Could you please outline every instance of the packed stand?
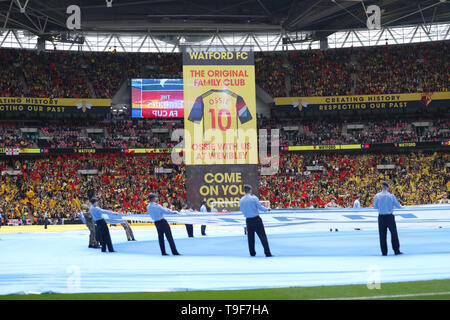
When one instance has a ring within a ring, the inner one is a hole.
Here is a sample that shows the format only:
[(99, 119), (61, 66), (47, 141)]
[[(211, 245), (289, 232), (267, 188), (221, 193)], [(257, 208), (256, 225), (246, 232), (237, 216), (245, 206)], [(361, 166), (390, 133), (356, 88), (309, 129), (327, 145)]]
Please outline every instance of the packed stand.
[[(181, 54), (132, 53), (122, 54), (111, 52), (88, 52), (54, 51), (37, 53), (36, 51), (11, 49), (0, 49), (0, 62), (3, 71), (0, 77), (0, 96), (22, 97), (59, 98), (112, 98), (125, 80), (133, 78), (182, 78)], [(22, 77), (26, 84), (26, 89), (21, 82)], [(90, 92), (89, 81), (92, 86), (94, 92)]]
[[(444, 193), (450, 191), (449, 169), (444, 166), (450, 159), (450, 155), (446, 153), (437, 153), (425, 154), (419, 153), (379, 155), (374, 154), (356, 155), (323, 154), (307, 155), (292, 153), (283, 154), (280, 159), (280, 167), (277, 175), (261, 177), (260, 190), (261, 199), (270, 201), (272, 206), (300, 208), (319, 208), (328, 207), (332, 201), (340, 207), (352, 207), (356, 195), (360, 196), (361, 207), (367, 207), (372, 206), (375, 194), (380, 191), (380, 185), (382, 181), (390, 181), (392, 185), (391, 190), (403, 205), (412, 205), (437, 203), (442, 197)], [(391, 164), (395, 166), (394, 170), (377, 169), (378, 164)], [(307, 171), (306, 166), (319, 166), (318, 171)]]
[[(322, 50), (290, 51), (285, 53), (271, 52), (255, 53), (256, 83), (274, 97), (288, 96), (329, 96), (359, 94), (379, 94), (448, 91), (449, 77), (448, 42), (433, 42), (417, 44), (337, 49)], [(180, 53), (165, 54), (161, 53), (132, 53), (100, 52), (96, 53), (63, 51), (41, 52), (11, 49), (1, 49), (0, 60), (3, 72), (0, 76), (0, 95), (5, 96), (23, 96), (65, 98), (92, 98), (94, 94), (98, 98), (112, 98), (125, 80), (133, 78), (182, 78), (182, 57)], [(28, 93), (21, 84), (22, 74), (28, 88)], [(94, 92), (90, 92), (88, 82), (92, 84)]]
[(353, 51), (359, 67), (356, 73), (356, 94), (375, 94), (396, 93), (448, 91), (449, 87), (449, 80), (450, 62), (448, 58), (449, 42), (440, 42), (438, 43), (430, 43), (414, 44), (406, 46), (389, 46), (369, 48), (364, 48)]
[[(293, 145), (361, 144), (388, 143), (423, 142), (443, 141), (441, 140), (450, 139), (450, 122), (443, 114), (443, 119), (397, 120), (379, 120), (343, 121), (318, 120), (314, 121), (296, 120), (262, 119), (258, 125), (258, 129), (280, 129), (280, 145), (284, 146)], [(428, 122), (430, 125), (422, 126), (414, 126), (415, 122)], [(355, 129), (351, 129), (347, 127), (350, 125), (359, 125), (363, 128)]]
[(32, 147), (36, 141), (36, 138), (29, 137), (20, 135), (18, 131), (15, 123), (0, 123), (0, 148), (23, 148)]
[(283, 62), (282, 55), (278, 53), (266, 53), (257, 58), (256, 67), (257, 83), (274, 97), (285, 96), (284, 91), (286, 87), (285, 79), (288, 75), (290, 79), (290, 89), (289, 96), (323, 96), (381, 94), (418, 92), (436, 92), (449, 90), (449, 74), (450, 63), (448, 58), (449, 42), (434, 42), (406, 45), (385, 46), (321, 50), (291, 51), (286, 53), (287, 63)]
[(83, 127), (72, 126), (70, 127), (63, 127), (59, 125), (53, 125), (51, 126), (45, 126), (40, 128), (41, 133), (40, 134), (41, 137), (40, 142), (42, 147), (55, 148), (71, 148), (75, 147), (84, 148), (96, 148), (97, 144), (95, 140), (83, 134)]
[[(118, 211), (136, 213), (145, 213), (148, 193), (157, 191), (161, 196), (160, 200), (167, 206), (179, 209), (186, 200), (185, 175), (185, 166), (173, 165), (170, 154), (159, 153), (135, 154), (108, 153), (110, 154), (83, 154), (51, 156), (37, 159), (19, 159), (0, 160), (1, 170), (12, 169), (20, 171), (18, 176), (5, 174), (0, 177), (0, 208), (5, 219), (27, 217), (36, 221), (47, 212), (52, 219), (62, 219), (75, 220), (83, 200), (94, 195), (99, 196), (103, 207)], [(449, 168), (444, 165), (450, 161), (450, 154), (441, 152), (431, 153), (416, 152), (399, 154), (362, 154), (356, 155), (283, 153), (280, 158), (278, 173), (271, 176), (261, 176), (259, 190), (260, 200), (270, 200), (271, 207), (294, 208), (319, 208), (328, 207), (332, 203), (342, 207), (352, 207), (355, 195), (360, 195), (362, 207), (370, 207), (382, 181), (391, 181), (392, 191), (403, 205), (428, 204), (439, 202), (444, 192), (450, 192)], [(82, 175), (77, 172), (81, 169), (98, 169), (98, 175)], [(172, 173), (157, 174), (154, 169), (161, 168), (172, 169)], [(396, 168), (387, 170), (376, 168), (380, 164), (391, 164)], [(315, 171), (308, 171), (307, 166), (316, 166)]]
[(31, 97), (52, 98), (86, 98), (91, 97), (86, 80), (86, 73), (81, 66), (80, 58), (78, 54), (64, 51), (44, 52), (38, 53), (34, 51), (22, 51), (22, 63), (21, 67), (27, 84), (28, 90), (27, 96)]
[(176, 79), (174, 78), (183, 79), (182, 68), (182, 55), (179, 53), (131, 53), (129, 54), (125, 54), (123, 58), (126, 66), (127, 74), (128, 78), (146, 78), (150, 79), (167, 78)]
[(351, 75), (355, 72), (355, 68), (351, 61), (348, 49), (341, 49), (339, 50), (332, 50), (324, 51), (318, 50), (291, 52), (288, 54), (290, 67), (291, 89), (290, 96), (326, 96), (349, 95), (352, 93), (352, 82)]
[[(78, 122), (43, 124), (38, 126), (34, 124), (39, 130), (39, 134), (35, 136), (21, 135), (18, 129), (20, 126), (27, 127), (26, 123), (0, 123), (0, 147), (20, 148), (36, 145), (40, 148), (70, 148), (75, 147), (86, 148), (169, 148), (177, 145), (179, 141), (171, 141), (172, 130), (183, 129), (183, 120), (173, 120), (145, 119), (137, 121), (109, 121), (86, 123)], [(280, 129), (280, 146), (297, 145), (362, 144), (420, 142), (434, 142), (450, 139), (450, 121), (444, 115), (442, 119), (398, 120), (383, 120), (341, 121), (319, 120), (315, 121), (299, 120), (285, 120), (258, 118), (258, 129), (267, 129), (270, 135), (270, 129)], [(102, 129), (100, 133), (87, 133), (88, 128)], [(428, 122), (427, 126), (415, 126), (414, 122)], [(347, 126), (357, 124), (363, 128), (351, 129)]]
[(22, 97), (24, 93), (23, 85), (21, 81), (20, 70), (20, 62), (16, 52), (9, 50), (0, 49), (0, 66), (1, 70), (0, 75), (0, 97)]
[(119, 89), (119, 87), (124, 80), (125, 70), (124, 66), (121, 62), (121, 59), (114, 54), (96, 53), (91, 53), (87, 54), (84, 54), (84, 59), (86, 63), (86, 70), (88, 77), (92, 84), (94, 89), (96, 98), (100, 99), (103, 98), (111, 98), (114, 93)]
[(283, 53), (256, 53), (255, 60), (255, 76), (256, 84), (260, 86), (261, 88), (275, 97), (281, 97), (287, 95), (285, 90), (286, 86), (285, 72), (287, 71), (282, 68), (285, 63), (283, 63)]
[[(80, 211), (82, 200), (87, 197), (99, 196), (104, 207), (117, 211), (119, 206), (124, 212), (143, 213), (148, 200), (147, 195), (152, 190), (157, 190), (171, 205), (179, 207), (186, 197), (184, 185), (184, 167), (178, 167), (171, 164), (170, 156), (166, 154), (126, 155), (118, 153), (110, 154), (83, 154), (50, 156), (45, 158), (31, 160), (0, 160), (0, 166), (2, 170), (11, 169), (21, 172), (17, 176), (5, 174), (1, 176), (0, 194), (2, 215), (5, 219), (22, 218), (26, 216), (37, 221), (46, 211), (50, 219), (61, 219), (74, 220)], [(98, 169), (98, 175), (83, 175), (76, 172), (82, 169)], [(173, 168), (173, 174), (163, 174), (155, 173), (156, 167)]]

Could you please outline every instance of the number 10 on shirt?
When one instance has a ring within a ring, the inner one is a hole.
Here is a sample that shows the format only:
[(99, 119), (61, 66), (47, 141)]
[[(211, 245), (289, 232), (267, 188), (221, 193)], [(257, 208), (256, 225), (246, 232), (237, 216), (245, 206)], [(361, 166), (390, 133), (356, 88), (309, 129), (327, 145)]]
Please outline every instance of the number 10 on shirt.
[[(216, 121), (218, 124), (218, 126), (220, 130), (225, 131), (231, 128), (231, 114), (229, 110), (227, 109), (220, 109), (216, 117), (216, 110), (212, 108), (208, 110), (211, 116), (211, 127), (214, 131), (216, 128)], [(226, 124), (224, 127), (223, 123), (223, 120), (225, 118)]]

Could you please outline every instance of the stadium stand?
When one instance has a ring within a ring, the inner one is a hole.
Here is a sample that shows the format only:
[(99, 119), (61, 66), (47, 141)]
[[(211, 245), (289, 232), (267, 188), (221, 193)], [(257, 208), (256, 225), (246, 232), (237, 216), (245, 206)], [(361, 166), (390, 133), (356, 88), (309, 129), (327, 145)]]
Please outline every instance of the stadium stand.
[[(425, 44), (415, 44), (404, 46), (389, 46), (362, 48), (349, 48), (323, 51), (319, 50), (293, 52), (288, 55), (292, 85), (290, 96), (330, 96), (356, 94), (380, 94), (439, 91), (448, 91), (448, 81), (449, 61), (445, 58), (448, 51), (448, 42)], [(275, 73), (280, 64), (273, 64), (273, 69), (270, 73)], [(276, 91), (272, 94), (277, 96)]]
[[(290, 145), (340, 144), (363, 143), (393, 143), (414, 142), (437, 141), (450, 138), (450, 121), (444, 118), (442, 119), (391, 120), (368, 120), (354, 121), (344, 120), (340, 122), (330, 119), (326, 119), (317, 121), (309, 120), (287, 120), (283, 121), (275, 120), (264, 120), (260, 128), (277, 128), (281, 129), (281, 142)], [(299, 126), (298, 130), (290, 131), (283, 130), (284, 127), (289, 127), (292, 126)], [(362, 129), (347, 129), (353, 125), (360, 125)], [(422, 126), (415, 126), (418, 122), (427, 124)]]
[[(149, 120), (130, 121), (76, 122), (57, 122), (53, 124), (34, 121), (32, 126), (24, 122), (0, 122), (0, 131), (3, 135), (0, 139), (0, 147), (13, 147), (63, 148), (80, 147), (93, 148), (165, 148), (175, 145), (170, 139), (171, 130), (184, 128), (181, 120), (166, 121), (162, 120), (149, 119)], [(347, 120), (338, 122), (331, 119), (317, 120), (279, 120), (262, 118), (258, 128), (267, 129), (277, 128), (281, 130), (281, 145), (345, 144), (352, 143), (393, 143), (439, 141), (450, 138), (450, 120), (444, 116), (443, 118), (398, 120)], [(28, 137), (20, 132), (19, 127), (31, 127), (39, 129), (37, 136)], [(167, 133), (152, 133), (152, 128), (167, 128)], [(89, 128), (101, 129), (101, 132), (94, 134), (86, 132)], [(356, 124), (361, 125), (362, 129), (348, 129), (347, 126)], [(298, 130), (288, 131), (282, 128), (298, 125)], [(417, 122), (421, 122), (422, 126), (415, 126)]]
[[(287, 96), (328, 96), (358, 94), (375, 94), (444, 91), (448, 91), (450, 62), (446, 58), (449, 45), (446, 41), (395, 46), (386, 46), (363, 48), (351, 48), (327, 50), (292, 51), (285, 56), (281, 53), (256, 53), (255, 63), (256, 83), (274, 97)], [(182, 78), (181, 54), (139, 53), (120, 54), (112, 52), (92, 53), (84, 53), (57, 51), (36, 53), (32, 51), (12, 49), (0, 49), (0, 55), (3, 67), (1, 90), (2, 96), (13, 96), (93, 98), (112, 98), (126, 79), (135, 78)], [(94, 92), (89, 89), (90, 82)]]
[[(186, 199), (184, 166), (173, 165), (169, 154), (150, 153), (145, 155), (116, 153), (105, 154), (83, 154), (50, 156), (43, 158), (0, 160), (1, 170), (18, 170), (18, 175), (3, 174), (1, 178), (0, 197), (5, 200), (2, 204), (4, 215), (8, 218), (35, 218), (35, 224), (46, 210), (53, 219), (75, 219), (75, 215), (79, 212), (82, 198), (94, 192), (101, 197), (104, 206), (113, 209), (119, 206), (126, 211), (137, 213), (144, 213), (148, 193), (157, 189), (170, 206), (179, 208)], [(442, 197), (443, 192), (450, 191), (449, 168), (444, 165), (450, 161), (450, 154), (443, 152), (412, 152), (395, 154), (312, 154), (282, 153), (280, 160), (280, 165), (277, 175), (262, 176), (259, 191), (262, 200), (270, 200), (272, 207), (310, 207), (323, 208), (333, 199), (341, 207), (351, 207), (353, 203), (353, 195), (360, 194), (362, 206), (372, 206), (373, 196), (382, 181), (387, 180), (395, 182), (393, 191), (404, 205), (435, 203)], [(98, 174), (88, 175), (80, 174), (77, 170), (90, 170), (98, 170)], [(171, 169), (172, 173), (156, 173), (155, 169), (160, 167)], [(394, 169), (383, 169), (376, 166), (385, 164), (394, 165)], [(308, 166), (320, 166), (318, 171), (308, 171)]]
[[(54, 219), (73, 219), (80, 210), (81, 199), (97, 191), (107, 209), (121, 207), (126, 211), (138, 213), (144, 212), (147, 194), (156, 188), (167, 200), (167, 205), (179, 208), (186, 199), (184, 167), (172, 164), (169, 155), (162, 153), (137, 154), (118, 152), (128, 148), (170, 148), (177, 144), (169, 139), (173, 129), (183, 128), (183, 120), (117, 120), (108, 115), (106, 119), (14, 120), (0, 121), (0, 148), (43, 148), (54, 149), (87, 148), (116, 150), (83, 154), (64, 153), (26, 157), (0, 157), (0, 167), (2, 171), (0, 193), (4, 218), (33, 217), (35, 224), (40, 222), (45, 211)], [(273, 52), (257, 53), (255, 59), (256, 83), (273, 97), (288, 96), (315, 96), (448, 91), (449, 78), (448, 41), (397, 46), (327, 50), (290, 51), (286, 54)], [(340, 206), (351, 207), (355, 193), (361, 195), (361, 206), (370, 206), (379, 183), (384, 180), (394, 181), (394, 190), (403, 204), (437, 203), (444, 191), (450, 191), (448, 168), (449, 154), (445, 152), (415, 150), (401, 153), (388, 152), (342, 153), (302, 153), (282, 152), (278, 173), (271, 176), (262, 176), (259, 188), (260, 200), (270, 200), (272, 207), (325, 207), (333, 199)], [(132, 78), (182, 78), (181, 54), (131, 53), (41, 52), (13, 49), (0, 49), (0, 97), (112, 98), (121, 86)], [(394, 117), (362, 118), (349, 117), (344, 119), (331, 117), (290, 119), (258, 118), (258, 129), (280, 129), (280, 146), (298, 145), (373, 144), (415, 142), (438, 142), (450, 138), (450, 115), (446, 114), (398, 115)], [(99, 170), (95, 175), (82, 174), (77, 170)], [(155, 168), (171, 169), (172, 173), (156, 173)], [(24, 132), (21, 128), (35, 128), (35, 132)], [(384, 164), (390, 164), (390, 169), (377, 168)], [(306, 169), (310, 166), (318, 167), (314, 172)], [(297, 130), (284, 130), (295, 125)], [(157, 132), (160, 128), (165, 128), (167, 132)], [(357, 130), (348, 126), (359, 125)]]

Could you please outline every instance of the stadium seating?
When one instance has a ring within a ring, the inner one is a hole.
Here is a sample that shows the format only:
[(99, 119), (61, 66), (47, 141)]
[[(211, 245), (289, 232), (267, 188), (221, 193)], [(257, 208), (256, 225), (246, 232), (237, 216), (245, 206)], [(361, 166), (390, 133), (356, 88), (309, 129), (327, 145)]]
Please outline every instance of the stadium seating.
[[(356, 95), (420, 92), (449, 91), (448, 78), (450, 64), (446, 57), (448, 50), (448, 42), (418, 44), (395, 46), (386, 46), (362, 48), (351, 48), (323, 51), (317, 50), (292, 52), (287, 55), (288, 67), (291, 83), (291, 89), (288, 96), (330, 96), (356, 94)], [(267, 63), (266, 66), (273, 69), (268, 74), (276, 74), (282, 67), (280, 63), (274, 64)], [(273, 96), (280, 96), (277, 87), (271, 91)], [(271, 90), (269, 85), (266, 90)]]
[[(280, 128), (281, 140), (281, 145), (309, 145), (332, 144), (350, 144), (354, 143), (359, 144), (395, 143), (440, 141), (450, 138), (450, 122), (444, 115), (443, 119), (438, 119), (402, 120), (379, 120), (345, 121), (339, 122), (328, 119), (324, 119), (319, 121), (301, 121), (297, 120), (283, 121), (267, 120), (262, 122), (261, 128)], [(349, 129), (347, 126), (356, 124), (361, 125), (363, 129)], [(283, 130), (283, 127), (290, 127), (297, 126), (299, 130), (291, 131)], [(417, 121), (428, 123), (424, 126), (414, 126)]]
[[(18, 176), (1, 175), (0, 196), (4, 214), (8, 218), (21, 217), (25, 215), (37, 217), (47, 210), (52, 218), (60, 218), (73, 219), (78, 212), (83, 198), (95, 194), (101, 198), (104, 207), (114, 209), (120, 206), (126, 211), (137, 213), (144, 213), (148, 193), (157, 190), (161, 195), (161, 201), (178, 209), (186, 198), (184, 167), (174, 165), (169, 154), (134, 154), (111, 153), (107, 154), (84, 154), (49, 156), (44, 158), (30, 159), (0, 160), (0, 168), (21, 171)], [(262, 200), (270, 200), (272, 207), (324, 207), (333, 199), (341, 207), (352, 207), (354, 194), (360, 195), (362, 206), (371, 206), (380, 183), (385, 180), (392, 181), (393, 186), (392, 190), (404, 205), (434, 203), (438, 201), (444, 191), (450, 191), (449, 169), (444, 166), (450, 161), (449, 153), (418, 153), (396, 154), (362, 154), (356, 155), (283, 153), (280, 159), (280, 165), (277, 175), (261, 176), (259, 193)], [(99, 174), (89, 176), (77, 173), (82, 169), (97, 169)], [(157, 166), (174, 170), (169, 174), (154, 173)], [(392, 164), (396, 168), (387, 170), (376, 168), (381, 164)], [(307, 166), (321, 166), (319, 171), (308, 171)]]
[[(448, 91), (449, 62), (446, 58), (448, 50), (448, 42), (436, 42), (396, 46), (383, 46), (364, 48), (350, 48), (335, 50), (326, 50), (292, 51), (288, 53), (255, 53), (256, 83), (274, 97), (287, 96), (328, 96), (358, 94), (374, 94), (443, 91)], [(109, 52), (98, 53), (59, 51), (37, 53), (33, 51), (10, 49), (1, 49), (0, 54), (2, 70), (0, 88), (0, 96), (20, 96), (74, 98), (112, 98), (124, 82), (132, 78), (182, 78), (182, 69), (181, 54), (139, 53), (122, 54)]]
[[(124, 210), (139, 213), (144, 211), (148, 193), (157, 189), (167, 205), (178, 208), (186, 199), (184, 166), (174, 166), (167, 154), (132, 154), (111, 153), (63, 154), (34, 158), (12, 157), (0, 157), (1, 171), (16, 170), (20, 172), (19, 176), (3, 174), (0, 179), (0, 204), (6, 217), (40, 216), (47, 211), (51, 217), (73, 219), (79, 211), (82, 198), (95, 194), (102, 198), (104, 206), (113, 209), (121, 206)], [(255, 53), (256, 83), (273, 96), (307, 96), (448, 91), (449, 62), (447, 58), (448, 42), (321, 51), (315, 50), (282, 53)], [(382, 180), (393, 181), (393, 190), (403, 204), (435, 203), (445, 191), (450, 191), (448, 170), (449, 154), (444, 152), (428, 153), (415, 152), (396, 154), (282, 153), (278, 174), (261, 177), (259, 192), (262, 200), (270, 200), (272, 207), (325, 207), (333, 199), (340, 206), (351, 207), (355, 193), (360, 194), (362, 206), (370, 206)], [(40, 52), (12, 49), (0, 49), (0, 96), (17, 96), (77, 98), (111, 98), (129, 78), (182, 78), (181, 54), (119, 53)], [(173, 147), (177, 142), (171, 141), (170, 134), (173, 129), (183, 128), (183, 120), (112, 120), (108, 118), (103, 121), (0, 121), (0, 148), (84, 148), (109, 149)], [(258, 119), (258, 128), (280, 128), (280, 145), (365, 144), (442, 141), (450, 138), (450, 118), (448, 114), (370, 120), (369, 119)], [(82, 169), (96, 169), (98, 174), (89, 176), (77, 173)], [(169, 175), (154, 172), (157, 167), (169, 168), (173, 170)], [(21, 128), (38, 128), (36, 133), (26, 133)], [(395, 165), (393, 169), (376, 168), (381, 164)], [(317, 166), (318, 170), (307, 170), (306, 166)], [(168, 128), (167, 132), (157, 132), (162, 128)], [(359, 130), (349, 125), (359, 124)], [(297, 127), (286, 131), (285, 127)]]
[[(76, 122), (33, 125), (38, 128), (38, 139), (21, 134), (17, 127), (28, 127), (27, 123), (0, 122), (0, 147), (18, 148), (23, 147), (54, 148), (70, 148), (74, 147), (89, 148), (162, 148), (175, 146), (170, 139), (171, 130), (184, 127), (182, 121), (178, 120), (165, 121), (161, 120), (143, 120), (141, 121), (122, 121), (82, 123), (74, 123)], [(426, 122), (427, 126), (417, 126), (413, 124), (419, 120), (402, 120), (354, 121), (333, 122), (329, 120), (312, 121), (296, 120), (277, 120), (261, 119), (258, 127), (264, 129), (280, 128), (280, 145), (315, 145), (321, 144), (384, 143), (420, 142), (441, 141), (450, 138), (450, 121), (444, 117), (440, 119), (420, 119), (421, 123)], [(159, 127), (169, 128), (167, 133), (156, 134), (152, 133), (152, 128), (161, 128)], [(364, 127), (359, 130), (351, 130), (346, 127), (352, 124), (358, 124)], [(92, 134), (86, 132), (90, 128), (103, 129), (102, 133)], [(282, 128), (296, 126), (299, 130), (287, 131)]]

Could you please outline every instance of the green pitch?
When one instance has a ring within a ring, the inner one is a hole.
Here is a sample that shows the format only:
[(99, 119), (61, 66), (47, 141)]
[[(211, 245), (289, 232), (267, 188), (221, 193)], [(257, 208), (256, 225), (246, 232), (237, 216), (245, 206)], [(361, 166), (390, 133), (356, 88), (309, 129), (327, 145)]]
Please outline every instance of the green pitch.
[(423, 300), (428, 299), (436, 300), (440, 299), (445, 300), (450, 299), (450, 280), (438, 280), (434, 281), (403, 282), (395, 283), (381, 283), (379, 288), (370, 289), (365, 285), (322, 286), (318, 287), (299, 287), (268, 289), (240, 290), (212, 291), (200, 291), (133, 293), (104, 293), (82, 294), (53, 294), (31, 295), (6, 295), (0, 296), (0, 300), (7, 299), (17, 300), (22, 299), (27, 300), (31, 299), (36, 300), (295, 300), (318, 299), (382, 299), (384, 300), (393, 299), (397, 300), (402, 299)]

